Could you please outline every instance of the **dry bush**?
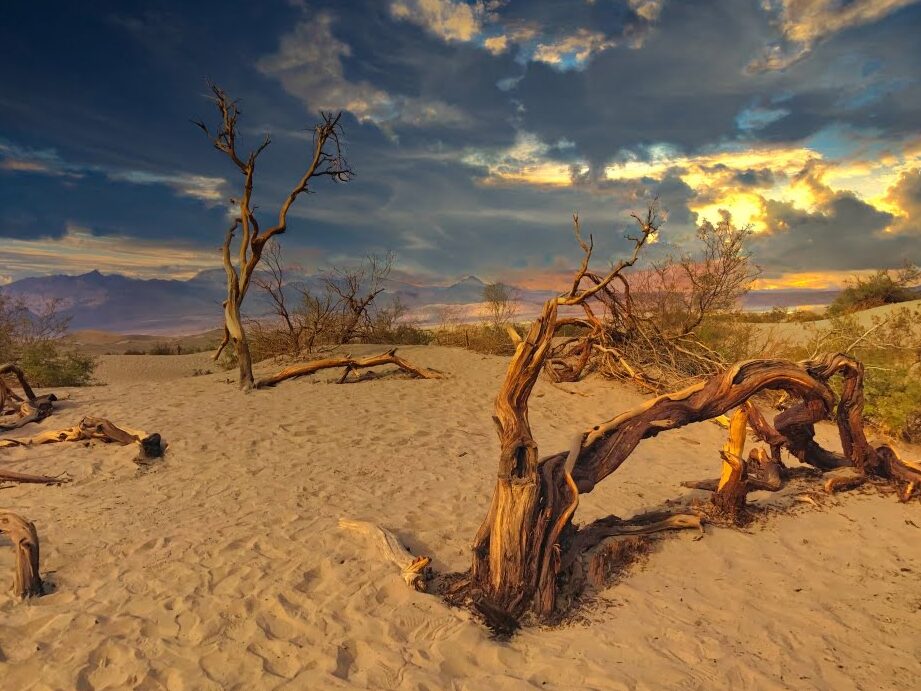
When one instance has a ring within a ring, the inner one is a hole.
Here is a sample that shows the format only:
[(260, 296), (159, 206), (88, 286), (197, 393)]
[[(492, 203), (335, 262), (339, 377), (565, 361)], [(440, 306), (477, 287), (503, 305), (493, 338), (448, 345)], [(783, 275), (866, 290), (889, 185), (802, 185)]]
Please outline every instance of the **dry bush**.
[[(574, 216), (574, 233), (585, 254), (583, 269), (587, 278), (596, 283), (596, 290), (580, 307), (584, 315), (567, 317), (563, 324), (582, 327), (585, 331), (554, 346), (548, 376), (559, 381), (577, 379), (593, 367), (607, 376), (630, 379), (656, 391), (680, 385), (685, 381), (715, 374), (741, 351), (767, 347), (754, 345), (757, 333), (738, 319), (725, 317), (735, 311), (738, 300), (748, 291), (759, 271), (752, 261), (746, 246), (751, 230), (734, 226), (727, 215), (717, 224), (705, 222), (697, 229), (698, 251), (649, 265), (646, 269), (629, 273), (638, 260), (642, 246), (637, 237), (626, 236), (635, 243), (634, 253), (619, 271), (606, 279), (589, 269), (594, 239), (583, 240), (578, 217)], [(653, 236), (662, 226), (657, 202), (651, 203), (644, 217), (633, 215), (641, 230)]]
[(498, 282), (494, 282), (484, 286), (483, 295), (484, 304), (486, 311), (488, 325), (497, 330), (503, 330), (517, 315), (519, 307), (519, 299), (515, 289), (508, 285)]

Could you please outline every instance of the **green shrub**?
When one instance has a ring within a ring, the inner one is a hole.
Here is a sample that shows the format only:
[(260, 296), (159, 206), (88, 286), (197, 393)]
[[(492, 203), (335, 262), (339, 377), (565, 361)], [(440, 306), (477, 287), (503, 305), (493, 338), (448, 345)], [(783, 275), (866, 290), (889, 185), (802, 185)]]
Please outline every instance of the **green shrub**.
[(891, 369), (868, 368), (865, 377), (865, 416), (884, 432), (911, 442), (921, 442), (921, 429), (918, 429), (918, 418), (921, 414), (921, 380), (917, 375), (911, 376), (907, 368), (900, 367)]
[(921, 269), (913, 265), (908, 265), (893, 274), (888, 270), (880, 270), (866, 278), (858, 277), (854, 278), (828, 308), (829, 315), (842, 315), (875, 307), (918, 299), (919, 293), (909, 287), (921, 280)]
[(92, 377), (96, 364), (92, 357), (69, 351), (61, 351), (53, 341), (40, 341), (24, 346), (20, 351), (18, 361), (28, 380), (34, 387), (77, 386), (84, 386), (92, 383)]

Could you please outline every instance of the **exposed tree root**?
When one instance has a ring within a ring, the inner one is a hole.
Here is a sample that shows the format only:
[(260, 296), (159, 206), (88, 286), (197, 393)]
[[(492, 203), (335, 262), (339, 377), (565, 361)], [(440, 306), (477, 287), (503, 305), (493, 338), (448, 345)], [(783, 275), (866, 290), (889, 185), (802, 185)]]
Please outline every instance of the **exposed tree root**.
[(348, 355), (327, 358), (289, 367), (271, 376), (259, 380), (255, 383), (256, 388), (264, 388), (273, 386), (285, 380), (311, 375), (321, 370), (342, 367), (346, 369), (339, 383), (344, 383), (349, 374), (356, 370), (390, 364), (395, 365), (404, 371), (418, 378), (429, 379), (439, 379), (444, 377), (441, 373), (433, 370), (416, 366), (396, 354), (396, 347), (387, 352), (362, 358), (354, 358)]
[(339, 522), (339, 527), (367, 535), (375, 541), (380, 552), (385, 558), (393, 562), (400, 570), (401, 576), (405, 582), (419, 592), (425, 592), (427, 588), (429, 557), (425, 556), (415, 557), (404, 547), (393, 533), (373, 523), (341, 518)]
[(42, 595), (44, 591), (43, 584), (39, 570), (40, 549), (38, 536), (34, 524), (13, 513), (0, 513), (0, 534), (6, 534), (12, 542), (16, 563), (14, 569), (12, 591), (15, 597), (22, 598)]

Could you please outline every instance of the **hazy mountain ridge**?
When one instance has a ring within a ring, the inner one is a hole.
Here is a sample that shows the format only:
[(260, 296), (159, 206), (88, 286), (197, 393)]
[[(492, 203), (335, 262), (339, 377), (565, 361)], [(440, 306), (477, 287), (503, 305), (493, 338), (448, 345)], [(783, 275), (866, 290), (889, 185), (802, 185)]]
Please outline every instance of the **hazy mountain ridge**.
[[(221, 321), (221, 304), (225, 296), (225, 275), (222, 268), (201, 272), (189, 280), (132, 278), (119, 274), (104, 274), (94, 271), (79, 275), (54, 275), (21, 279), (1, 288), (6, 294), (24, 299), (28, 307), (36, 312), (46, 299), (59, 299), (63, 314), (72, 317), (71, 328), (76, 329), (91, 329), (140, 334), (178, 334), (199, 332), (219, 326)], [(387, 280), (385, 293), (380, 297), (385, 303), (396, 296), (409, 308), (413, 317), (424, 323), (436, 323), (442, 306), (457, 306), (461, 315), (471, 319), (482, 300), (484, 281), (471, 275), (448, 285), (418, 285), (396, 280)], [(751, 291), (744, 300), (744, 309), (761, 310), (776, 306), (785, 307), (828, 304), (838, 294), (838, 290), (796, 290)], [(517, 289), (523, 317), (533, 316), (553, 291)], [(269, 313), (268, 302), (258, 289), (252, 289), (244, 309), (254, 317)], [(316, 292), (323, 289), (322, 275), (294, 276), (289, 286), (297, 282)]]

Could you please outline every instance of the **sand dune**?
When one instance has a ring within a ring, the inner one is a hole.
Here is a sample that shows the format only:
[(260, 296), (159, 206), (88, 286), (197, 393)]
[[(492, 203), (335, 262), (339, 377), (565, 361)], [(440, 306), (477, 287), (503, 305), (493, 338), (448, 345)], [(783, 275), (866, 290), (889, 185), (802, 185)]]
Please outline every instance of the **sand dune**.
[[(99, 375), (105, 386), (58, 391), (69, 396), (40, 428), (66, 427), (88, 413), (162, 434), (170, 445), (164, 460), (146, 471), (136, 468), (126, 447), (75, 444), (3, 451), (2, 463), (22, 472), (69, 473), (75, 481), (59, 488), (21, 486), (0, 490), (0, 506), (33, 519), (42, 538), (43, 570), (54, 591), (24, 604), (0, 593), (0, 687), (7, 689), (381, 689), (916, 688), (921, 670), (921, 510), (867, 490), (826, 500), (820, 510), (806, 503), (746, 532), (709, 528), (705, 540), (686, 533), (663, 542), (650, 558), (563, 628), (526, 630), (508, 642), (496, 642), (469, 614), (406, 588), (398, 574), (358, 537), (336, 528), (339, 516), (374, 520), (392, 529), (416, 552), (431, 554), (439, 571), (466, 569), (470, 541), (488, 506), (498, 450), (490, 407), (506, 360), (440, 347), (406, 347), (400, 352), (417, 363), (450, 373), (443, 382), (392, 378), (339, 386), (331, 373), (243, 396), (224, 372), (192, 377), (193, 370), (212, 368), (207, 356), (103, 356)], [(625, 516), (674, 497), (695, 494), (678, 483), (716, 475), (724, 431), (707, 422), (644, 442), (620, 471), (582, 499), (581, 520), (613, 512)], [(573, 430), (610, 416), (641, 400), (639, 393), (599, 380), (557, 386), (540, 381), (531, 400), (531, 420), (542, 450), (566, 449)], [(0, 544), (0, 578), (9, 578), (11, 551)], [(757, 495), (758, 500), (790, 504), (790, 496)], [(364, 345), (355, 354), (378, 350)]]

